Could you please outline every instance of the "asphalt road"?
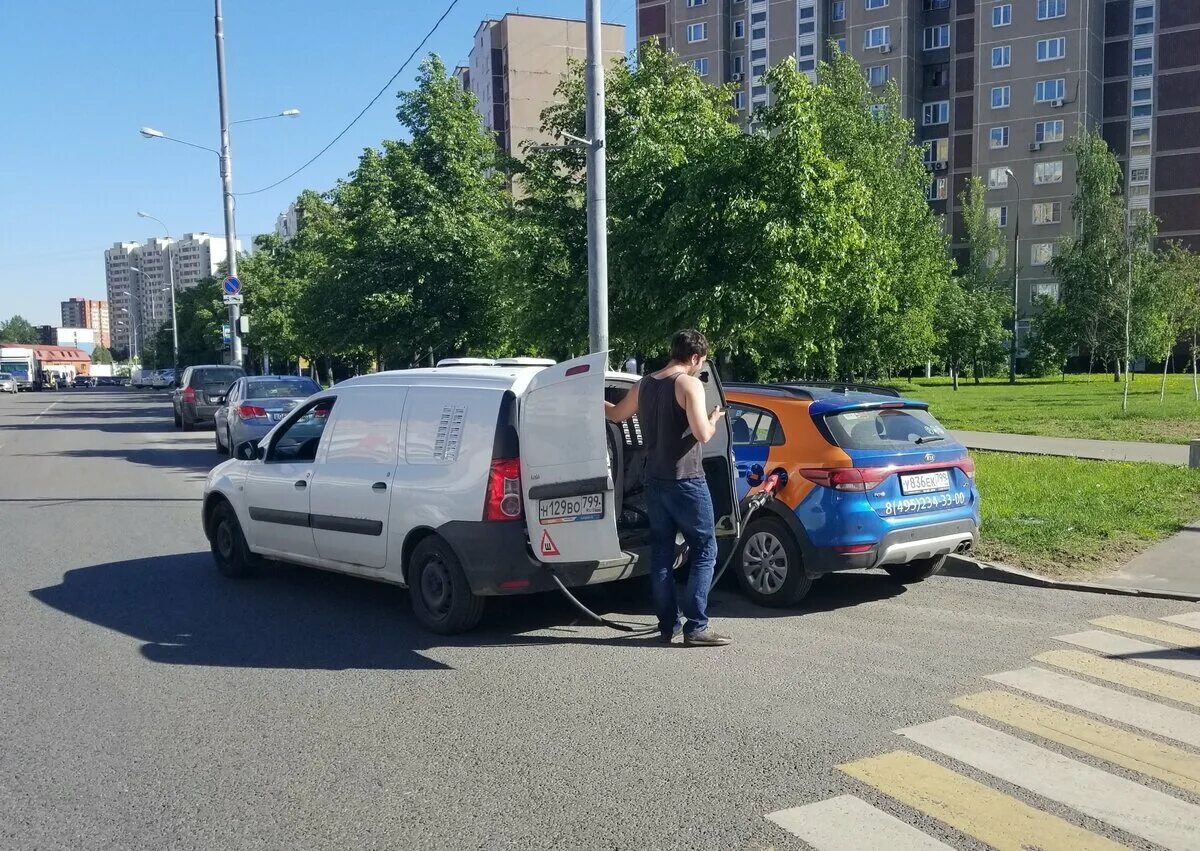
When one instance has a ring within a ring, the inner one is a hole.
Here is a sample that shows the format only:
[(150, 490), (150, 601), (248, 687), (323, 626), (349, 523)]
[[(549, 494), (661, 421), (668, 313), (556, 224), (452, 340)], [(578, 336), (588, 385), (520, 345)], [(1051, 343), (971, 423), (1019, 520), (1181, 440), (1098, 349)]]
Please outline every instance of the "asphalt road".
[[(316, 571), (279, 567), (245, 583), (225, 580), (213, 570), (198, 520), (203, 473), (217, 461), (211, 432), (176, 433), (163, 393), (95, 390), (0, 397), (0, 848), (417, 848), (796, 849), (808, 846), (765, 815), (848, 793), (959, 849), (983, 844), (853, 779), (836, 766), (904, 748), (981, 781), (980, 770), (897, 738), (893, 730), (955, 714), (952, 699), (990, 686), (984, 675), (1023, 668), (1057, 636), (1089, 629), (1088, 620), (1114, 614), (1155, 620), (1198, 608), (1166, 601), (1081, 594), (940, 577), (906, 589), (880, 574), (849, 574), (820, 582), (802, 609), (783, 612), (754, 608), (728, 589), (714, 594), (712, 616), (737, 642), (724, 649), (666, 648), (585, 624), (558, 597), (512, 598), (493, 608), (480, 632), (450, 639), (429, 635), (413, 624), (403, 590)], [(1085, 829), (1135, 847), (1159, 847), (1020, 785), (990, 779), (989, 786)], [(643, 588), (636, 584), (589, 593), (593, 606), (649, 620)], [(1171, 788), (1138, 776), (1151, 790)]]

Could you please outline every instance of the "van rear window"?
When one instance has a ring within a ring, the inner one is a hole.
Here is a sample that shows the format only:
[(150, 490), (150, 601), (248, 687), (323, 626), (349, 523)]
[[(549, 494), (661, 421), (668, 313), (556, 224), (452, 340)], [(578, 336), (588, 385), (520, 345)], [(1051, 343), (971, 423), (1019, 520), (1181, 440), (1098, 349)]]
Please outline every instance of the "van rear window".
[(946, 439), (946, 430), (927, 410), (919, 408), (884, 408), (849, 411), (826, 415), (824, 420), (837, 446), (847, 449), (862, 450), (899, 448)]

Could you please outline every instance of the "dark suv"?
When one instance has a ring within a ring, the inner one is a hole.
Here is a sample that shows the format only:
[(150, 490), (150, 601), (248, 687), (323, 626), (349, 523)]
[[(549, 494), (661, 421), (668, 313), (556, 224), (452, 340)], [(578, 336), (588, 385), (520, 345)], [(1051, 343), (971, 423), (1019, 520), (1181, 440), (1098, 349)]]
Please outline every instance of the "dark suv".
[(179, 386), (172, 394), (174, 421), (176, 426), (187, 432), (199, 424), (212, 424), (221, 402), (216, 401), (224, 396), (235, 381), (245, 376), (244, 370), (238, 366), (220, 365), (201, 365), (186, 368), (179, 382)]

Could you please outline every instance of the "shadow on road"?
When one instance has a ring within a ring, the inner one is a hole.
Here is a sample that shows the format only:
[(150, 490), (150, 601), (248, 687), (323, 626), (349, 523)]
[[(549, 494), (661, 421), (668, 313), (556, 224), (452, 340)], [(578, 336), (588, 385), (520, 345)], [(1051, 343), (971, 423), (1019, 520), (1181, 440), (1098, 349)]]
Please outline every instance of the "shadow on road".
[(178, 448), (164, 447), (160, 448), (99, 449), (86, 449), (64, 450), (54, 454), (59, 457), (71, 457), (84, 459), (113, 458), (127, 461), (131, 463), (159, 468), (186, 469), (206, 472), (225, 459), (217, 454), (211, 447), (199, 448)]
[(49, 422), (44, 419), (38, 422), (5, 424), (0, 425), (0, 432), (5, 430), (22, 432), (31, 431), (78, 431), (120, 433), (165, 433), (174, 431), (170, 419), (162, 420), (129, 420), (99, 423), (95, 422)]

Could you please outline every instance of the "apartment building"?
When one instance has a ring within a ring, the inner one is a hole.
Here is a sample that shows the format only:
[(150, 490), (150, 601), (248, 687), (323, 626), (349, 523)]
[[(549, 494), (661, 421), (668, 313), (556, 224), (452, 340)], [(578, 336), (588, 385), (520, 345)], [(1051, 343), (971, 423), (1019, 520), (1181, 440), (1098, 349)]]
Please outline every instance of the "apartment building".
[(152, 238), (143, 243), (133, 242), (116, 243), (104, 252), (108, 299), (112, 313), (112, 339), (114, 347), (120, 350), (129, 350), (137, 336), (138, 348), (165, 324), (169, 324), (171, 313), (171, 298), (169, 268), (173, 271), (176, 290), (185, 290), (217, 275), (219, 266), (228, 258), (224, 236), (202, 233), (186, 233), (180, 239)]
[(760, 77), (769, 66), (791, 55), (809, 75), (832, 48), (850, 52), (861, 64), (873, 88), (896, 82), (904, 114), (914, 121), (917, 140), (928, 143), (929, 199), (961, 250), (960, 198), (970, 177), (978, 176), (988, 188), (988, 211), (1012, 239), (1020, 222), (1021, 312), (1027, 314), (1035, 294), (1056, 295), (1059, 287), (1047, 267), (1062, 236), (1072, 230), (1070, 203), (1075, 189), (1074, 166), (1065, 146), (1083, 125), (1101, 129), (1125, 168), (1130, 206), (1151, 209), (1159, 218), (1162, 238), (1184, 240), (1200, 250), (1200, 2), (1177, 0), (647, 0), (638, 0), (638, 42), (655, 39), (715, 83), (741, 83), (734, 103), (743, 119), (771, 96)]
[[(555, 91), (567, 71), (569, 60), (584, 61), (586, 54), (585, 22), (581, 20), (509, 13), (502, 18), (483, 20), (477, 29), (467, 65), (457, 67), (454, 72), (464, 87), (476, 96), (477, 108), (484, 126), (495, 133), (499, 148), (512, 157), (520, 158), (523, 144), (552, 141), (541, 130), (541, 111), (555, 101)], [(620, 24), (602, 24), (601, 43), (605, 66), (625, 55), (625, 27)]]
[(109, 308), (107, 301), (73, 297), (60, 303), (61, 313), (61, 326), (67, 328), (85, 328), (94, 331), (96, 344), (108, 348), (112, 345)]

